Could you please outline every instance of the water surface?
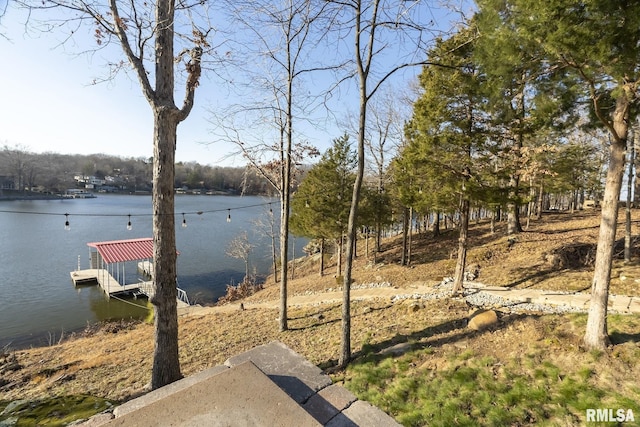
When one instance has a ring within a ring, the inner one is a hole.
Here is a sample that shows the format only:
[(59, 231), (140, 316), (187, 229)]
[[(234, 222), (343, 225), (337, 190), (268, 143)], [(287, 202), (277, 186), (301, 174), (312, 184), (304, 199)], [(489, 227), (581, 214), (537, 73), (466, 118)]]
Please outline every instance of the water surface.
[[(146, 310), (132, 304), (145, 304), (142, 300), (122, 302), (106, 298), (97, 286), (73, 288), (69, 273), (79, 267), (89, 268), (89, 242), (152, 237), (151, 196), (101, 195), (94, 199), (19, 201), (0, 201), (0, 347), (10, 344), (13, 348), (46, 344), (59, 339), (60, 334), (80, 329), (91, 323), (102, 320), (145, 316)], [(179, 254), (177, 267), (179, 287), (187, 291), (191, 302), (212, 303), (224, 293), (227, 284), (242, 281), (245, 269), (244, 262), (224, 254), (229, 242), (245, 230), (255, 248), (250, 258), (251, 271), (263, 275), (270, 272), (270, 241), (255, 223), (259, 221), (267, 222), (269, 208), (278, 218), (279, 202), (259, 197), (204, 196), (178, 195), (176, 199), (176, 238)], [(133, 263), (127, 270), (127, 282), (135, 282), (135, 267)], [(65, 213), (69, 213), (70, 230), (64, 230)], [(299, 239), (293, 246), (301, 253), (300, 246), (305, 242)], [(130, 213), (132, 230), (126, 229)], [(187, 228), (181, 227), (184, 211)], [(232, 222), (226, 221), (230, 213)]]

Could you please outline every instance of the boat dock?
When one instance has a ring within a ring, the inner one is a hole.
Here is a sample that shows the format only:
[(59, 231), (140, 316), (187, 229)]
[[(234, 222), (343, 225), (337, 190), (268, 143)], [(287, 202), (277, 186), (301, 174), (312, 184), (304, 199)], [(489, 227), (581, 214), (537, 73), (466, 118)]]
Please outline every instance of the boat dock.
[[(122, 285), (105, 269), (87, 269), (83, 270), (72, 271), (70, 274), (74, 286), (91, 285), (97, 283), (108, 296), (112, 296), (129, 293), (138, 296), (143, 295), (149, 298), (153, 296), (153, 286), (151, 281), (140, 281), (139, 283)], [(177, 287), (178, 291), (177, 304), (178, 308), (188, 307), (190, 305), (185, 291)]]
[(70, 275), (74, 286), (87, 285), (97, 282), (107, 295), (111, 295), (134, 292), (139, 290), (143, 287), (139, 284), (128, 284), (122, 285), (105, 269), (88, 269), (84, 270), (71, 271)]
[[(151, 298), (154, 292), (153, 283), (150, 279), (154, 276), (154, 266), (152, 261), (153, 253), (153, 244), (150, 238), (88, 243), (88, 246), (96, 250), (90, 252), (90, 269), (80, 269), (80, 256), (77, 270), (70, 272), (71, 280), (75, 286), (98, 284), (108, 297), (120, 294), (131, 294), (135, 296), (144, 295)], [(144, 279), (134, 275), (138, 282), (127, 283), (125, 267), (127, 262), (138, 261), (138, 273), (143, 275)], [(178, 287), (176, 282), (178, 307), (190, 306), (186, 292)]]

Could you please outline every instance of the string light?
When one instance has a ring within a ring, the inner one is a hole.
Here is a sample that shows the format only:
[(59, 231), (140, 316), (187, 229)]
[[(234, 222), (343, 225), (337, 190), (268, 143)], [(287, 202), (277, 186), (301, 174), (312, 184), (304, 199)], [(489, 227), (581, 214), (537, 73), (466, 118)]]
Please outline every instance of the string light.
[[(159, 214), (129, 214), (103, 213), (64, 213), (65, 217), (64, 230), (71, 230), (69, 218), (70, 215), (90, 217), (120, 217), (127, 216), (127, 230), (132, 230), (131, 216), (145, 217), (179, 215), (175, 213)], [(245, 209), (269, 205), (269, 212), (272, 213), (272, 202), (265, 202), (267, 203), (262, 203), (236, 207), (232, 208), (227, 208), (207, 210), (202, 210), (190, 212), (182, 212), (183, 220), (181, 226), (187, 228), (186, 215), (202, 215), (206, 213), (215, 213), (227, 210), (227, 222), (231, 222), (231, 211), (234, 210)], [(4, 213), (17, 214), (56, 216), (61, 214), (57, 212), (36, 212), (30, 211), (8, 210), (0, 209), (0, 214)]]

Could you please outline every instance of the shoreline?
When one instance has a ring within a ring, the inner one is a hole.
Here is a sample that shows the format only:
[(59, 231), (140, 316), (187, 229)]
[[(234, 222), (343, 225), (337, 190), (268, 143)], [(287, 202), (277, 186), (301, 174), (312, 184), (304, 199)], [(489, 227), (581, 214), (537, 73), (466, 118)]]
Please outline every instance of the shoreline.
[(0, 201), (14, 201), (37, 200), (64, 200), (65, 198), (61, 196), (51, 195), (34, 196), (28, 195), (22, 195), (10, 196), (0, 195)]

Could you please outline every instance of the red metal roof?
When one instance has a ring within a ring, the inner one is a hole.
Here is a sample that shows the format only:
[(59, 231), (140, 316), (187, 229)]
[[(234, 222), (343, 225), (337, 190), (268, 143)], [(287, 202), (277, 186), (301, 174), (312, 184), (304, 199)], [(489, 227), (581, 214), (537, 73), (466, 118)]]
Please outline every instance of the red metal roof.
[(121, 240), (117, 241), (95, 242), (86, 244), (91, 247), (96, 248), (102, 258), (107, 264), (130, 261), (141, 260), (153, 258), (153, 238), (140, 238), (139, 239)]

